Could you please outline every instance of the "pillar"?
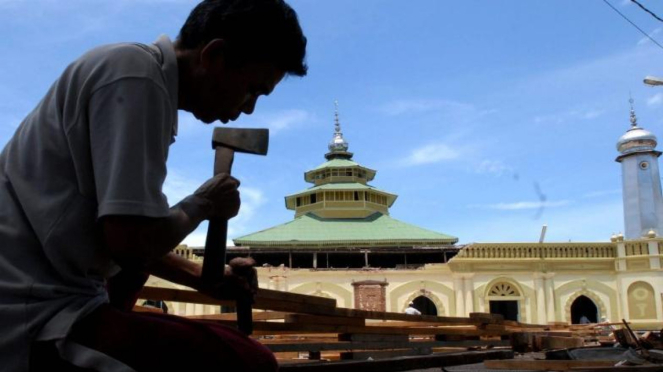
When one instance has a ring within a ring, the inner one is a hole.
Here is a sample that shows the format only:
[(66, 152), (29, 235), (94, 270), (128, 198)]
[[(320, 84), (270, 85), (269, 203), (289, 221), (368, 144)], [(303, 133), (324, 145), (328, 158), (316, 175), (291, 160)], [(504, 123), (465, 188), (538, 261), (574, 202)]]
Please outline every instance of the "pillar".
[(471, 276), (468, 276), (464, 278), (465, 301), (464, 303), (465, 307), (465, 312), (468, 316), (470, 312), (474, 312), (474, 296), (473, 292), (474, 292), (473, 280)]
[(660, 260), (659, 255), (659, 249), (658, 242), (656, 241), (649, 241), (648, 244), (648, 251), (650, 258), (650, 268), (656, 270), (661, 268)]
[(544, 282), (546, 293), (546, 314), (548, 322), (552, 322), (556, 321), (555, 310), (554, 286), (553, 279), (553, 275), (546, 277)]
[(456, 303), (456, 316), (461, 317), (465, 315), (464, 300), (464, 292), (463, 277), (455, 277), (454, 280), (454, 287)]
[(534, 278), (534, 283), (537, 305), (537, 322), (540, 324), (546, 324), (547, 320), (546, 315), (545, 298), (545, 294), (544, 279), (539, 276)]

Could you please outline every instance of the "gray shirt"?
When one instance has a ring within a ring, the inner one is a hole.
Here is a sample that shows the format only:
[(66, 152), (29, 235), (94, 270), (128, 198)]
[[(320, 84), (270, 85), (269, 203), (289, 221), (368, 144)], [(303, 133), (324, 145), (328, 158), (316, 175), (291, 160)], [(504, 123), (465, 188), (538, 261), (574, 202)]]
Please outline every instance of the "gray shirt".
[(162, 185), (166, 176), (166, 159), (177, 128), (177, 62), (172, 44), (168, 38), (162, 37), (153, 45), (117, 44), (100, 47), (88, 52), (69, 66), (33, 111), (27, 116), (0, 155), (0, 301), (0, 371), (27, 371), (30, 345), (33, 340), (60, 340), (61, 353), (67, 354), (65, 337), (76, 320), (108, 301), (104, 281), (119, 270), (103, 246), (97, 221), (104, 215), (131, 215), (162, 217), (168, 215), (168, 203), (162, 192)]

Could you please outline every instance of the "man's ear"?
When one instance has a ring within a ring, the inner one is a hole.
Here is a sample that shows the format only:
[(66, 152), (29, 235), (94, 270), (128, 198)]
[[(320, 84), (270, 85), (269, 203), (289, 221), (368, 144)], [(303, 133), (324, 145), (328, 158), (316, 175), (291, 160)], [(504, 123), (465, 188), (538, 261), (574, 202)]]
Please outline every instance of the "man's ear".
[(213, 66), (217, 67), (219, 63), (224, 64), (225, 62), (225, 40), (221, 39), (213, 39), (204, 46), (202, 48), (200, 54), (200, 64), (203, 69), (208, 70)]

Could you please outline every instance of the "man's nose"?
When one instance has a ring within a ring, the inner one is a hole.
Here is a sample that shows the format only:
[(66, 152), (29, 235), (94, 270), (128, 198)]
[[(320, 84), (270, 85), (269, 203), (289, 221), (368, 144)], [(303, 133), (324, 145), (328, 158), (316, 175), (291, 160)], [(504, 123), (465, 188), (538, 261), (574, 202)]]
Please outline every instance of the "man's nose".
[(241, 111), (246, 114), (248, 115), (252, 114), (255, 108), (258, 98), (259, 97), (253, 97), (250, 99), (242, 106)]

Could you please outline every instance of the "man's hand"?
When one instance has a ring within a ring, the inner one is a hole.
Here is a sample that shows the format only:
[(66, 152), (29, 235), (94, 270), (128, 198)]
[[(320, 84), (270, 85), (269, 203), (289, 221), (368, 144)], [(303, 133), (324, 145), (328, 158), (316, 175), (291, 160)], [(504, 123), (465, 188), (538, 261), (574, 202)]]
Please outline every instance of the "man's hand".
[(197, 289), (201, 292), (218, 299), (230, 299), (234, 300), (239, 298), (248, 297), (252, 298), (258, 292), (258, 286), (257, 273), (254, 267), (257, 264), (253, 258), (243, 258), (239, 257), (231, 260), (225, 268), (223, 283), (210, 285), (201, 281)]
[(229, 219), (237, 215), (240, 207), (240, 200), (238, 188), (240, 184), (238, 180), (226, 173), (222, 173), (213, 177), (207, 181), (196, 190), (193, 195), (203, 199), (211, 204), (211, 209), (208, 217), (216, 217), (225, 219)]

